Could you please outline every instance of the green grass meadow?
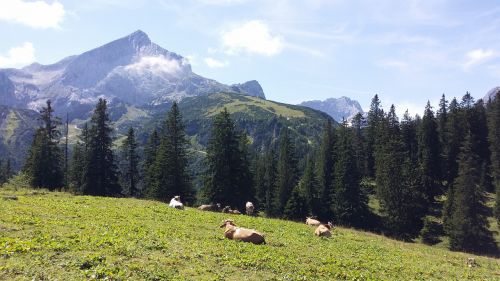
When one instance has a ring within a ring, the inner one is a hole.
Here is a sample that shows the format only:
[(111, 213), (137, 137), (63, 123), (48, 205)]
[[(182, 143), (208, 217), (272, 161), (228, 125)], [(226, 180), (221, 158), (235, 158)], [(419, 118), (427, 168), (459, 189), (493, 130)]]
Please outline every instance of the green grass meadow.
[[(304, 224), (281, 220), (203, 212), (190, 208), (183, 211), (170, 208), (164, 203), (136, 199), (77, 196), (65, 193), (26, 190), (12, 191), (0, 189), (0, 280), (242, 280), (500, 280), (500, 260), (449, 251), (416, 243), (404, 243), (373, 234), (344, 228), (336, 228), (331, 239), (314, 237), (314, 229)], [(256, 229), (265, 234), (267, 245), (256, 245), (228, 240), (223, 237), (223, 230), (219, 228), (221, 221), (229, 217), (233, 218), (237, 225)], [(468, 257), (475, 257), (477, 267), (468, 267), (466, 263)], [(12, 195), (17, 196), (16, 201), (4, 197)]]

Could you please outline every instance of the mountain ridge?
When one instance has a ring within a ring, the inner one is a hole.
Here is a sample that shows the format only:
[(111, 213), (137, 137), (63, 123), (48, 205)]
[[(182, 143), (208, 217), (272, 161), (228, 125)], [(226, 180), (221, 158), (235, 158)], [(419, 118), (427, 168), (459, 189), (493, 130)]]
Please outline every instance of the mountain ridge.
[(253, 80), (240, 84), (226, 85), (194, 73), (187, 59), (176, 53), (167, 50), (153, 42), (145, 32), (138, 30), (128, 35), (78, 55), (66, 57), (53, 64), (43, 65), (39, 63), (34, 63), (20, 69), (0, 69), (0, 104), (37, 110), (44, 104), (47, 99), (52, 99), (58, 115), (63, 115), (67, 112), (77, 112), (76, 118), (84, 118), (90, 104), (94, 105), (99, 98), (107, 98), (110, 102), (121, 101), (136, 106), (151, 104), (157, 105), (174, 100), (179, 101), (186, 97), (204, 95), (219, 92), (233, 92), (245, 95), (257, 96), (265, 99), (265, 95), (259, 83)]

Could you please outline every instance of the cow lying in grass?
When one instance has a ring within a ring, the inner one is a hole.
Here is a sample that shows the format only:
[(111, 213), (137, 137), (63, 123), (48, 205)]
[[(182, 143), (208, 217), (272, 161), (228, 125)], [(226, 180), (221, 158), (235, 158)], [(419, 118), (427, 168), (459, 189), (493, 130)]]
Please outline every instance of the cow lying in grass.
[(331, 230), (333, 227), (334, 226), (330, 223), (332, 222), (328, 222), (328, 224), (321, 224), (317, 227), (315, 231), (315, 235), (319, 236), (320, 237), (331, 237)]
[(174, 196), (176, 197), (172, 198), (169, 204), (169, 208), (170, 207), (183, 210), (184, 208), (184, 206), (182, 202), (181, 204), (180, 197), (181, 196)]
[(306, 224), (312, 226), (318, 226), (322, 223), (318, 220), (314, 219), (310, 217), (306, 217)]
[(238, 227), (234, 224), (233, 220), (227, 219), (220, 225), (220, 229), (225, 227), (224, 236), (229, 239), (238, 241), (249, 242), (255, 244), (266, 244), (264, 236), (255, 230)]
[(241, 214), (241, 212), (239, 212), (239, 211), (235, 209), (231, 209), (231, 207), (229, 206), (225, 206), (222, 210), (221, 212), (223, 213), (236, 214)]
[(199, 210), (206, 211), (219, 212), (221, 210), (221, 206), (218, 202), (217, 204), (206, 205), (202, 205), (197, 208)]

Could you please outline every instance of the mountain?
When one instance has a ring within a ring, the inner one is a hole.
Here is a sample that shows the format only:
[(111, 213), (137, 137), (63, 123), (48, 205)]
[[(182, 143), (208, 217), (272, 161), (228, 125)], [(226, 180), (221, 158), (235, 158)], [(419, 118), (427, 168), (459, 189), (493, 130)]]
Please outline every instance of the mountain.
[(132, 106), (158, 105), (174, 100), (179, 101), (186, 97), (205, 95), (218, 92), (233, 92), (245, 95), (253, 95), (265, 99), (264, 92), (258, 82), (254, 80), (242, 84), (226, 85), (193, 73), (189, 62), (183, 57), (167, 50), (152, 42), (146, 33), (139, 30), (129, 35), (79, 55), (68, 57), (54, 64), (46, 65), (35, 63), (21, 69), (0, 69), (0, 104), (22, 108), (39, 109), (47, 99), (52, 99), (57, 114), (63, 115), (67, 112), (71, 113), (71, 118), (86, 118), (99, 97), (103, 97), (112, 102), (124, 102)]
[(235, 84), (231, 85), (231, 89), (236, 92), (265, 99), (265, 95), (263, 90), (260, 84), (255, 80), (251, 80), (242, 84)]
[(348, 120), (355, 116), (358, 113), (364, 113), (358, 101), (349, 98), (344, 96), (339, 98), (329, 98), (323, 101), (318, 100), (306, 101), (302, 102), (300, 105), (319, 110), (326, 113), (336, 120), (340, 121), (344, 119)]
[(483, 99), (483, 101), (487, 102), (490, 100), (488, 99), (493, 99), (495, 98), (497, 93), (500, 92), (500, 86), (498, 86), (493, 88), (486, 94), (486, 95)]
[(295, 141), (298, 154), (303, 156), (310, 146), (317, 144), (324, 124), (330, 117), (325, 113), (302, 106), (285, 104), (267, 100), (260, 84), (254, 80), (239, 84), (226, 85), (193, 73), (189, 62), (181, 56), (166, 50), (152, 42), (144, 32), (138, 31), (125, 37), (79, 55), (66, 58), (54, 64), (46, 65), (35, 63), (21, 69), (0, 69), (0, 155), (6, 155), (15, 161), (17, 170), (22, 166), (35, 129), (38, 125), (38, 110), (50, 99), (57, 115), (64, 118), (67, 111), (70, 117), (69, 136), (70, 146), (75, 143), (84, 123), (88, 121), (98, 99), (102, 97), (109, 101), (109, 114), (113, 123), (116, 140), (115, 144), (119, 145), (129, 127), (136, 129), (139, 142), (145, 143), (150, 133), (162, 123), (173, 101), (178, 101), (193, 152), (191, 162), (194, 171), (201, 171), (201, 164), (211, 128), (212, 117), (225, 107), (229, 110), (237, 128), (247, 133), (252, 147), (258, 150), (275, 145), (281, 128), (288, 127)]

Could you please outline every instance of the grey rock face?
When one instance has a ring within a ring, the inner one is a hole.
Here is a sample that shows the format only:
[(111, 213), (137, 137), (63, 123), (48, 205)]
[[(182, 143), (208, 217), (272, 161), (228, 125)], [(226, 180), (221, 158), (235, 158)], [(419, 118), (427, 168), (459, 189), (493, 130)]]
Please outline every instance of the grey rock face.
[(112, 102), (116, 100), (139, 106), (144, 105), (156, 105), (174, 100), (178, 101), (186, 97), (208, 94), (218, 92), (233, 92), (264, 97), (264, 93), (256, 80), (234, 86), (225, 85), (213, 80), (202, 77), (192, 72), (191, 66), (186, 59), (179, 55), (164, 49), (151, 41), (146, 33), (139, 30), (129, 35), (77, 56), (71, 56), (51, 65), (43, 65), (36, 63), (21, 69), (0, 69), (0, 104), (32, 109), (38, 109), (45, 104), (46, 99), (52, 100), (56, 109), (56, 113), (77, 112), (78, 117), (100, 98), (106, 98)]
[(318, 100), (308, 101), (302, 102), (300, 105), (308, 107), (325, 112), (335, 119), (336, 121), (340, 122), (344, 119), (348, 120), (355, 116), (358, 113), (364, 113), (358, 101), (351, 99), (347, 97), (342, 97), (338, 98), (330, 98), (323, 101)]
[(266, 98), (263, 90), (260, 84), (256, 80), (252, 80), (246, 82), (242, 84), (235, 84), (231, 85), (231, 89), (236, 92), (246, 94), (252, 96), (258, 97), (264, 99)]

